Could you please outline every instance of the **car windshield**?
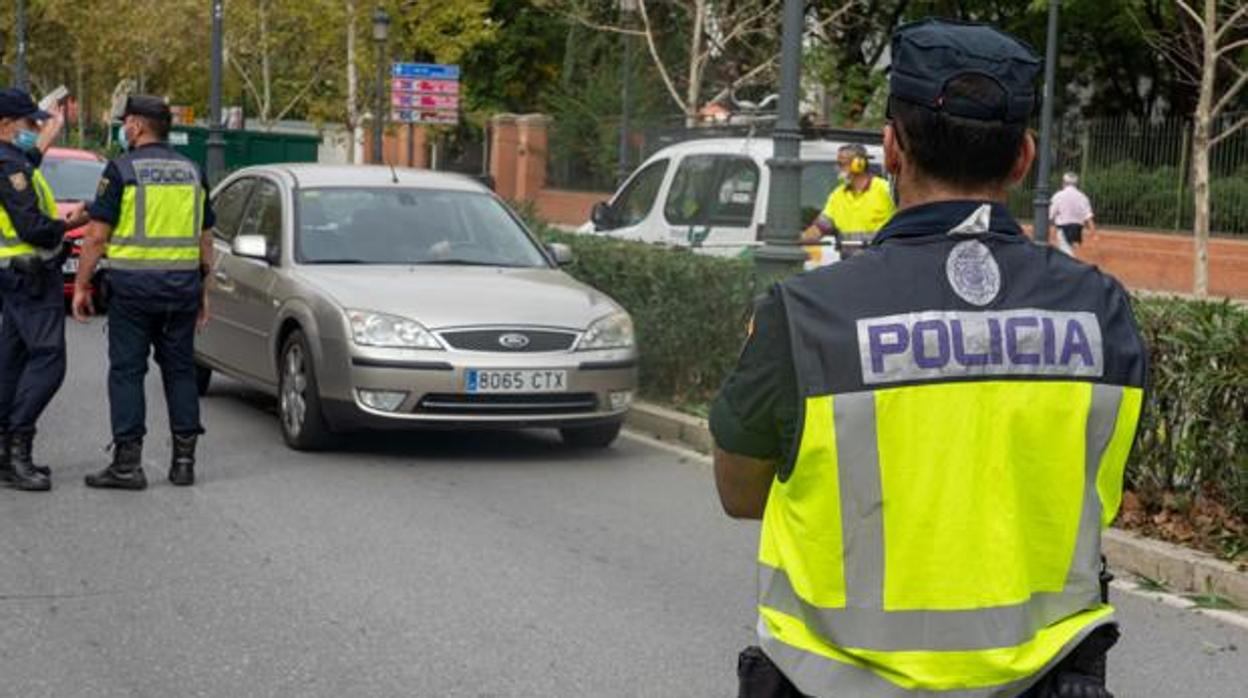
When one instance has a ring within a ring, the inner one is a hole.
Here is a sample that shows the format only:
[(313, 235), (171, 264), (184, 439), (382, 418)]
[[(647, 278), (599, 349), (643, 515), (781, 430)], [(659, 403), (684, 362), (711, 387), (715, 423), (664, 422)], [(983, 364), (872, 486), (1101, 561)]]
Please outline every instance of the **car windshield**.
[(503, 206), (491, 196), (484, 193), (395, 187), (361, 188), (307, 188), (298, 193), (298, 248), (300, 261), (309, 264), (452, 264), (482, 266), (544, 267), (550, 264), (537, 246)]
[(93, 160), (65, 159), (48, 157), (44, 159), (40, 167), (41, 172), (47, 180), (58, 201), (92, 201), (105, 168), (105, 163)]

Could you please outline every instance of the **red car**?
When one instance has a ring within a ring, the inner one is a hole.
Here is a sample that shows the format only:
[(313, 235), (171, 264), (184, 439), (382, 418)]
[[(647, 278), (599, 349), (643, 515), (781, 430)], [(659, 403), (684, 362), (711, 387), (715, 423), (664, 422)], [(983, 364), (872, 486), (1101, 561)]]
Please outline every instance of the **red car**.
[[(45, 155), (40, 168), (55, 194), (59, 213), (63, 218), (70, 207), (79, 202), (90, 203), (94, 198), (107, 162), (102, 156), (87, 150), (54, 147), (49, 149)], [(72, 299), (74, 280), (77, 271), (80, 242), (85, 227), (67, 232), (66, 239), (73, 242), (72, 254), (66, 261), (64, 267), (64, 292), (67, 300)], [(98, 298), (100, 289), (94, 287), (91, 292)]]

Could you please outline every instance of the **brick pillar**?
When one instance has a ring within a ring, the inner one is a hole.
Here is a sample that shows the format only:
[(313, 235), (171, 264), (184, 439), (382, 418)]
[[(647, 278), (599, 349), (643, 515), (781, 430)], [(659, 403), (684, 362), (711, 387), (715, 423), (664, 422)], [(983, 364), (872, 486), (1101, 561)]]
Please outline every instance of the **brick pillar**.
[(412, 131), (412, 138), (411, 149), (412, 159), (408, 166), (415, 168), (426, 168), (429, 166), (428, 157), (428, 134), (427, 127), (420, 125), (416, 125)]
[(495, 192), (505, 200), (516, 200), (517, 176), (517, 151), (518, 147), (517, 116), (510, 114), (500, 114), (491, 118), (490, 135), (491, 141), (489, 170), (495, 184)]
[(529, 114), (517, 118), (518, 139), (516, 188), (515, 201), (534, 201), (546, 184), (548, 148), (548, 128), (550, 117), (540, 114)]

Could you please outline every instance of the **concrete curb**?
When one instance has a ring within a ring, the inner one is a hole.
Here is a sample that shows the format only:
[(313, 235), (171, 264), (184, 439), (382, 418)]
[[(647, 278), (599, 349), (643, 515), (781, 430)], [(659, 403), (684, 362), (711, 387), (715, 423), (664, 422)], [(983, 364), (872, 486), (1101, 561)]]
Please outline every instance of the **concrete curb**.
[[(1112, 529), (1103, 534), (1103, 551), (1115, 570), (1139, 575), (1163, 584), (1174, 593), (1215, 594), (1229, 600), (1240, 607), (1248, 609), (1248, 572), (1205, 553), (1164, 542), (1146, 538), (1124, 530)], [(705, 454), (713, 450), (713, 441), (706, 420), (645, 402), (637, 402), (632, 407), (627, 419), (629, 428), (667, 442), (675, 443)]]

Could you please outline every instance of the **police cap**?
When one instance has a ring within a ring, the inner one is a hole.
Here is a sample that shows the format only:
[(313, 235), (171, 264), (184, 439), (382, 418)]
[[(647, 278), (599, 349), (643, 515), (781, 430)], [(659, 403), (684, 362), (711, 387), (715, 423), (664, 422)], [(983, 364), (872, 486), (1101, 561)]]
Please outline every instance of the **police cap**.
[(141, 116), (168, 123), (172, 121), (172, 112), (164, 100), (158, 97), (149, 95), (130, 95), (127, 99), (123, 113), (123, 117), (133, 115)]
[(16, 88), (7, 88), (0, 91), (0, 118), (30, 118), (40, 122), (51, 117), (47, 111), (40, 110), (27, 91)]
[[(928, 19), (903, 25), (894, 32), (891, 42), (890, 94), (894, 97), (955, 116), (976, 120), (1014, 122), (1025, 121), (1031, 113), (1037, 100), (1035, 82), (1041, 67), (1040, 59), (1027, 44), (989, 25)], [(946, 96), (946, 88), (953, 79), (971, 75), (984, 77), (996, 83), (1002, 89), (1002, 99), (988, 103), (955, 95)]]

